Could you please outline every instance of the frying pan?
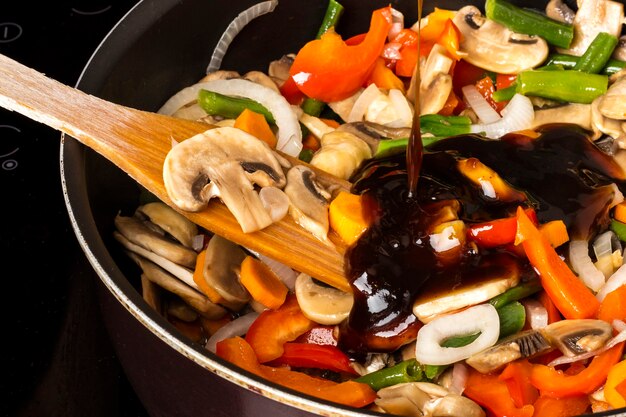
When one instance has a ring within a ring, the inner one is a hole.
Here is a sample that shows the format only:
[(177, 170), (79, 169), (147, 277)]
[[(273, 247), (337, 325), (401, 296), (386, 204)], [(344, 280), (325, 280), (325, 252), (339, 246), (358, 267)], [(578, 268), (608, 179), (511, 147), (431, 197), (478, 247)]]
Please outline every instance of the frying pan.
[[(105, 324), (122, 365), (138, 396), (151, 416), (253, 416), (294, 417), (318, 415), (335, 416), (362, 416), (379, 414), (350, 409), (302, 395), (267, 382), (224, 361), (188, 340), (142, 300), (139, 285), (139, 271), (112, 238), (114, 216), (120, 211), (130, 213), (140, 204), (142, 192), (135, 182), (109, 162), (70, 137), (65, 137), (61, 150), (61, 174), (66, 204), (77, 238), (98, 277), (98, 296)], [(155, 111), (175, 92), (195, 82), (204, 75), (213, 51), (226, 27), (241, 12), (258, 2), (254, 0), (144, 0), (139, 3), (114, 27), (94, 53), (82, 74), (77, 87), (89, 93), (126, 106)], [(266, 71), (269, 62), (287, 53), (295, 52), (316, 34), (327, 5), (326, 0), (280, 0), (275, 10), (252, 21), (235, 38), (223, 60), (221, 68), (245, 72), (252, 70)], [(345, 37), (366, 31), (372, 10), (390, 4), (405, 14), (410, 23), (417, 14), (417, 2), (393, 0), (341, 0), (346, 9), (337, 31)], [(468, 2), (440, 0), (437, 7), (458, 9)], [(424, 1), (424, 14), (433, 11), (434, 1)], [(531, 5), (542, 9), (544, 2), (534, 0)]]

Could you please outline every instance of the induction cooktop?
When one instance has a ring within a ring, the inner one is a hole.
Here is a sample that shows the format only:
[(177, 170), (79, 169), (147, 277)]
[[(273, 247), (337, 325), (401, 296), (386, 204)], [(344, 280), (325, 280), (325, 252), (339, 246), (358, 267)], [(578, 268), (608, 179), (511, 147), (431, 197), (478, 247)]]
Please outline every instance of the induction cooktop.
[[(97, 279), (75, 239), (63, 200), (59, 170), (60, 133), (8, 111), (0, 110), (0, 177), (2, 225), (0, 232), (0, 279), (3, 284), (2, 297), (3, 336), (1, 416), (111, 416), (148, 416), (126, 378), (108, 338), (95, 295)], [(105, 35), (137, 0), (70, 0), (52, 1), (4, 0), (0, 6), (0, 52), (40, 71), (65, 84), (75, 85), (84, 66)], [(46, 93), (41, 91), (41, 99), (46, 100)]]

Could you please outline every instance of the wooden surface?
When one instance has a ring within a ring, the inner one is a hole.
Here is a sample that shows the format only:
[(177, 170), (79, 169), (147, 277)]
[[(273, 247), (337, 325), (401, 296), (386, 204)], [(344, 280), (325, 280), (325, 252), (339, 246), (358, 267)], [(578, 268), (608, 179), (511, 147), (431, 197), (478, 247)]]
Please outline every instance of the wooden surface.
[[(62, 84), (5, 56), (0, 54), (0, 106), (20, 113), (34, 120), (70, 135), (108, 159), (161, 200), (173, 207), (165, 189), (162, 177), (163, 162), (172, 145), (172, 140), (181, 141), (209, 128), (206, 124), (178, 119), (121, 106), (98, 98)], [(185, 216), (202, 227), (246, 247), (264, 254), (331, 285), (347, 291), (351, 290), (344, 274), (344, 245), (332, 236), (334, 247), (322, 243), (288, 217), (258, 232), (245, 234), (225, 205), (217, 201), (211, 201), (206, 209), (197, 213), (182, 212)], [(317, 171), (323, 183), (349, 189), (349, 183), (324, 173)]]

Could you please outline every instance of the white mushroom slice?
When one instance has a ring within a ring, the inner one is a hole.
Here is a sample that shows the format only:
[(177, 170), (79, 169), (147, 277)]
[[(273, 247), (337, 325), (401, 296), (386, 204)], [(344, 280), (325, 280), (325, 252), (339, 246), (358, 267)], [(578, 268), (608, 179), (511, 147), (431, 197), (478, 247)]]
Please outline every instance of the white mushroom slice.
[(466, 52), (465, 60), (481, 68), (499, 73), (514, 74), (537, 67), (544, 62), (548, 55), (548, 46), (545, 40), (539, 37), (515, 33), (504, 26), (483, 16), (476, 6), (465, 6), (458, 11), (453, 20), (462, 35), (460, 46), (461, 51)]
[(604, 96), (601, 96), (598, 105), (598, 109), (603, 116), (615, 120), (626, 120), (626, 74), (625, 74), (611, 85)]
[(134, 253), (128, 252), (129, 256), (137, 263), (142, 270), (145, 277), (162, 288), (180, 297), (190, 306), (204, 317), (211, 319), (218, 319), (222, 317), (226, 314), (226, 310), (220, 306), (213, 303), (205, 296), (176, 278), (154, 263)]
[(375, 403), (385, 411), (390, 414), (413, 417), (485, 417), (485, 412), (478, 404), (466, 397), (452, 393), (445, 388), (433, 383), (423, 382), (408, 382), (387, 387), (378, 391)]
[(329, 227), (328, 212), (328, 200), (330, 196), (315, 180), (315, 173), (309, 168), (297, 165), (290, 169), (287, 174), (287, 185), (284, 190), (290, 200), (289, 214), (291, 215), (295, 222), (310, 232), (316, 237), (322, 241), (331, 244), (327, 237)]
[(351, 112), (356, 102), (360, 96), (364, 89), (361, 89), (349, 97), (340, 101), (328, 103), (328, 106), (338, 115), (339, 115), (344, 122), (349, 122)]
[(492, 266), (484, 268), (486, 274), (480, 276), (464, 277), (463, 283), (453, 289), (440, 289), (433, 291), (424, 290), (415, 300), (413, 306), (413, 313), (424, 323), (428, 323), (440, 315), (456, 311), (466, 307), (484, 302), (519, 284), (520, 272), (517, 263), (508, 258), (503, 257), (496, 259), (502, 262), (494, 262)]
[(198, 211), (205, 207), (217, 187), (221, 199), (233, 214), (245, 233), (258, 231), (271, 224), (272, 220), (263, 205), (253, 185), (283, 187), (286, 181), (281, 165), (267, 144), (236, 128), (223, 127), (209, 130), (184, 141), (170, 150), (165, 160), (163, 176), (166, 189), (170, 198), (178, 208), (188, 211)]
[(619, 147), (623, 149), (626, 148), (626, 130), (620, 121), (606, 117), (600, 112), (599, 107), (604, 97), (605, 96), (600, 96), (591, 103), (591, 114), (592, 128), (594, 132), (594, 139), (598, 139), (603, 134), (609, 135), (617, 140)]
[(167, 205), (161, 202), (153, 202), (138, 207), (136, 212), (143, 214), (152, 222), (168, 233), (185, 246), (189, 248), (193, 248), (193, 240), (194, 236), (198, 235), (198, 229), (195, 224)]
[(355, 135), (364, 141), (369, 145), (372, 152), (374, 152), (378, 147), (380, 141), (384, 139), (394, 139), (405, 138), (410, 135), (410, 128), (393, 128), (388, 126), (384, 126), (376, 123), (366, 122), (354, 122), (352, 123), (344, 123), (337, 128), (337, 131), (341, 131), (348, 132)]
[(236, 244), (218, 235), (214, 235), (209, 242), (206, 250), (205, 261), (202, 267), (202, 273), (207, 285), (217, 292), (224, 300), (221, 304), (233, 310), (238, 311), (250, 300), (250, 295), (243, 286), (239, 283), (239, 276), (240, 266), (247, 254)]
[(179, 320), (186, 322), (192, 322), (199, 318), (199, 314), (180, 298), (172, 297), (167, 303), (167, 307), (166, 312), (168, 316), (171, 316)]
[(295, 58), (295, 54), (288, 54), (283, 56), (278, 60), (270, 62), (268, 69), (268, 73), (269, 75), (279, 87), (290, 77), (289, 71), (293, 62)]
[(118, 214), (114, 221), (115, 226), (122, 235), (131, 242), (144, 248), (149, 251), (167, 259), (175, 264), (191, 267), (195, 265), (197, 255), (195, 251), (171, 239), (167, 239), (150, 229), (135, 217), (122, 216)]
[(320, 142), (321, 147), (314, 155), (310, 163), (314, 166), (337, 177), (347, 180), (363, 161), (372, 157), (372, 152), (368, 144), (354, 134), (348, 132), (336, 130), (323, 136)]
[(299, 117), (300, 122), (308, 129), (316, 138), (321, 139), (325, 134), (333, 132), (335, 129), (331, 127), (325, 123), (319, 118), (309, 115), (303, 112)]
[(540, 126), (555, 123), (561, 123), (566, 120), (568, 123), (572, 123), (590, 131), (592, 130), (591, 117), (591, 104), (570, 103), (568, 104), (556, 107), (536, 110), (534, 119), (530, 128), (534, 129)]
[(611, 324), (602, 320), (586, 319), (572, 319), (568, 320), (562, 320), (551, 324), (541, 330), (541, 332), (550, 342), (553, 346), (558, 347), (565, 356), (574, 357), (578, 355), (597, 350), (603, 347), (613, 335), (613, 329)]
[(331, 287), (316, 283), (311, 277), (303, 273), (301, 273), (296, 280), (295, 291), (298, 303), (304, 315), (315, 322), (325, 325), (334, 325), (338, 324), (348, 317), (353, 305), (353, 295)]
[(275, 83), (269, 76), (264, 73), (260, 71), (251, 71), (246, 73), (243, 77), (245, 79), (264, 86), (269, 88), (276, 92), (276, 93), (280, 94), (280, 90)]
[(290, 201), (286, 194), (281, 190), (275, 187), (264, 187), (259, 191), (259, 196), (265, 208), (269, 214), (273, 222), (280, 221), (288, 212)]
[(163, 314), (162, 302), (161, 291), (162, 291), (161, 287), (149, 280), (145, 274), (141, 274), (141, 279), (142, 297), (146, 303), (162, 316)]
[(579, 56), (583, 54), (591, 43), (600, 32), (605, 32), (613, 35), (619, 38), (624, 20), (624, 8), (623, 4), (615, 1), (607, 0), (578, 0), (578, 9), (573, 21), (574, 29), (574, 37), (568, 49), (559, 49), (559, 52)]
[[(420, 64), (420, 114), (434, 114), (440, 111), (443, 107), (452, 89), (452, 78), (449, 74), (453, 61), (447, 54), (444, 47), (436, 44), (431, 50), (426, 60)], [(411, 99), (415, 96), (414, 92), (416, 80), (416, 73), (414, 73), (412, 78), (410, 87), (407, 96)]]
[(572, 24), (574, 20), (575, 16), (575, 12), (571, 9), (561, 0), (550, 0), (546, 6), (546, 15), (551, 18), (555, 20), (559, 21), (563, 23)]

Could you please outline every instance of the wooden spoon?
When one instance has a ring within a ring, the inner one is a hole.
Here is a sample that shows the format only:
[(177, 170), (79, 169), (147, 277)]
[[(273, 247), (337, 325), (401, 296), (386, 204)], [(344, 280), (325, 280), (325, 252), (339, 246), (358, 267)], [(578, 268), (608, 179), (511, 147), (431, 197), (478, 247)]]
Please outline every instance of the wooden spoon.
[[(69, 135), (107, 158), (166, 204), (174, 207), (165, 190), (162, 175), (162, 169), (165, 157), (172, 146), (172, 140), (181, 141), (212, 127), (207, 124), (179, 119), (126, 107), (103, 100), (60, 83), (5, 56), (0, 54), (0, 106), (17, 112)], [(258, 232), (245, 234), (226, 206), (219, 202), (212, 201), (206, 209), (198, 213), (182, 212), (193, 222), (206, 229), (252, 250), (257, 251), (342, 290), (351, 291), (344, 270), (344, 259), (345, 247), (338, 238), (331, 236), (334, 247), (318, 240), (288, 217)], [(316, 171), (322, 183), (349, 189), (349, 183), (320, 171)], [(292, 158), (292, 163), (302, 163)]]

